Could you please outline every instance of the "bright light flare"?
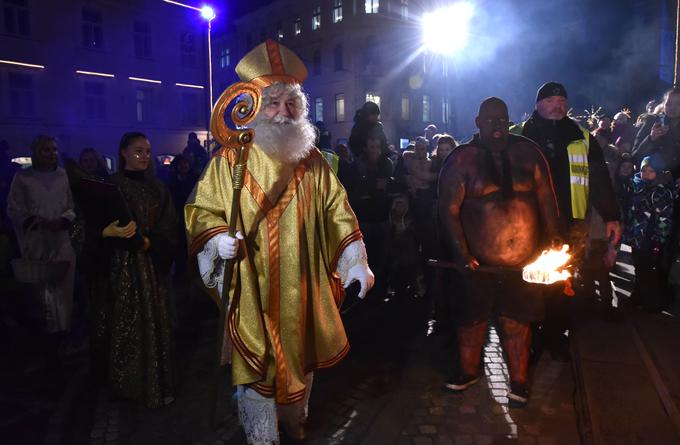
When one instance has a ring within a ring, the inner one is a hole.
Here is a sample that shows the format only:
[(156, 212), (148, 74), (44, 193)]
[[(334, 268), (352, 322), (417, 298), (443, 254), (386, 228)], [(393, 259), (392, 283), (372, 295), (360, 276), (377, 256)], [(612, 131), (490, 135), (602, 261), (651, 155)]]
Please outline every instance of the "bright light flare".
[(207, 20), (213, 20), (216, 16), (216, 14), (213, 8), (209, 6), (205, 5), (206, 6), (201, 7), (200, 12), (202, 17)]
[(566, 280), (571, 277), (571, 273), (566, 268), (568, 262), (571, 258), (571, 254), (568, 253), (569, 249), (568, 245), (564, 244), (560, 250), (553, 249), (543, 251), (537, 260), (525, 266), (522, 274), (524, 281), (532, 283), (544, 284), (548, 285), (560, 281)]
[(466, 46), (469, 37), (469, 29), (471, 20), (474, 15), (474, 6), (469, 2), (459, 2), (426, 14), (422, 17), (423, 42), (426, 49), (441, 54), (451, 55)]

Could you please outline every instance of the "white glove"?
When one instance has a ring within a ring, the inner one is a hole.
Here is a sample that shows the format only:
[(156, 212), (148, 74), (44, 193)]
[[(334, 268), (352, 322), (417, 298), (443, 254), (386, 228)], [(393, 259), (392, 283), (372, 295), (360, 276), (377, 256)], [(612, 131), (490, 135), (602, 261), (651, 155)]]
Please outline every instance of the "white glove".
[(363, 299), (368, 291), (373, 287), (375, 279), (373, 272), (370, 269), (367, 264), (360, 263), (351, 267), (348, 272), (346, 280), (343, 287), (346, 288), (354, 281), (359, 281), (361, 287), (358, 297)]
[(237, 231), (236, 235), (235, 233), (236, 238), (231, 237), (226, 233), (222, 233), (215, 236), (215, 238), (217, 245), (217, 249), (219, 257), (223, 259), (228, 260), (235, 258), (237, 254), (238, 250), (238, 240), (244, 240), (243, 236), (240, 231)]

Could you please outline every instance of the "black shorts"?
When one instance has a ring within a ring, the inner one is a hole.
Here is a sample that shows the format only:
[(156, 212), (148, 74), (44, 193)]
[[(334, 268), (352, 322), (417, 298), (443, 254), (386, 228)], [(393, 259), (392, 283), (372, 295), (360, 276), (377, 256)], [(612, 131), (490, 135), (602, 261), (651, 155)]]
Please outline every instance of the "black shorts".
[(521, 271), (503, 272), (497, 273), (474, 271), (463, 274), (463, 287), (459, 301), (457, 318), (462, 324), (485, 320), (491, 316), (504, 316), (525, 323), (530, 323), (542, 320), (544, 316), (544, 309), (543, 292), (546, 286), (538, 284), (527, 283), (522, 278)]

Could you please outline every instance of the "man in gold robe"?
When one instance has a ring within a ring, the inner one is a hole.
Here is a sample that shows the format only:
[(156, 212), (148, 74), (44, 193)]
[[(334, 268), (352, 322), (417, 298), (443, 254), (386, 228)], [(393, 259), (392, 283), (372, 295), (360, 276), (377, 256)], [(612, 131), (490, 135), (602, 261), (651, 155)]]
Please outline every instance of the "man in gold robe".
[(314, 147), (315, 130), (307, 118), (308, 104), (301, 85), (307, 74), (304, 64), (293, 52), (270, 39), (249, 52), (235, 68), (241, 80), (262, 87), (263, 99), (261, 110), (253, 122), (255, 137), (248, 159), (235, 239), (228, 235), (227, 219), (232, 203), (232, 178), (236, 156), (235, 150), (223, 149), (210, 161), (185, 207), (190, 255), (197, 255), (201, 277), (210, 291), (221, 293), (225, 260), (236, 258), (234, 274), (229, 290), (229, 308), (224, 340), (229, 346), (233, 382), (236, 386), (240, 419), (250, 444), (279, 443), (278, 419), (290, 438), (303, 440), (313, 370), (336, 365), (348, 352), (349, 346), (339, 312), (345, 288), (353, 281), (360, 281), (360, 298), (373, 286), (374, 277), (368, 266), (365, 248), (356, 218), (350, 206), (344, 189), (318, 149)]

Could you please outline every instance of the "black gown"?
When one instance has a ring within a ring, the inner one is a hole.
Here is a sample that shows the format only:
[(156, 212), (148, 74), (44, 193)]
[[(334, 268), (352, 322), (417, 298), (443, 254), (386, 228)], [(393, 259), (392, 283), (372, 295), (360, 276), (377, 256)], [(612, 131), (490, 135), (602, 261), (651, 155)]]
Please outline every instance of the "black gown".
[[(173, 335), (174, 311), (171, 300), (169, 274), (177, 242), (177, 216), (169, 193), (161, 182), (140, 172), (124, 171), (110, 176), (109, 181), (117, 185), (126, 201), (139, 234), (150, 239), (150, 247), (145, 252), (140, 237), (127, 240), (116, 238), (98, 238), (99, 262), (93, 283), (93, 319), (92, 346), (94, 354), (105, 370), (112, 396), (140, 401), (153, 408), (161, 406), (172, 397), (176, 378)], [(100, 235), (102, 227), (97, 227), (97, 231)]]

